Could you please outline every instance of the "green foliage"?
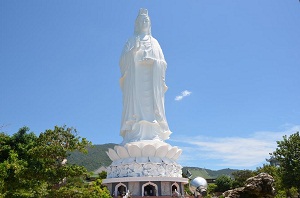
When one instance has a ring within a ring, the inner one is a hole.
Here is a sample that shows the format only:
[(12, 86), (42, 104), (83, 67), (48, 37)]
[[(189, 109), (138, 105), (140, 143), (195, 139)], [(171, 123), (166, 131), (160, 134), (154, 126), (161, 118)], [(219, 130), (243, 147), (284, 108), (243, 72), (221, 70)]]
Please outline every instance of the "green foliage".
[(183, 167), (182, 170), (183, 173), (186, 173), (188, 169), (192, 174), (192, 179), (198, 177), (202, 177), (206, 179), (211, 179), (219, 177), (217, 176), (226, 175), (231, 175), (233, 171), (234, 172), (238, 170), (236, 169), (229, 169), (213, 170), (203, 168), (193, 167)]
[(222, 175), (226, 175), (231, 176), (233, 172), (238, 171), (237, 169), (233, 169), (227, 168), (225, 169), (215, 170), (205, 169), (209, 175), (213, 178), (216, 178)]
[(97, 180), (87, 184), (83, 184), (80, 179), (78, 180), (74, 179), (73, 182), (69, 182), (67, 185), (60, 188), (56, 190), (51, 191), (50, 195), (49, 193), (49, 198), (58, 198), (56, 197), (65, 198), (100, 198), (98, 197), (105, 198), (111, 198), (109, 190), (104, 186), (102, 185), (102, 181), (101, 179), (97, 179)]
[(216, 184), (212, 183), (210, 184), (208, 184), (208, 186), (207, 190), (208, 194), (214, 194), (212, 193), (216, 192), (216, 190), (218, 186)]
[(282, 180), (279, 174), (279, 167), (269, 165), (265, 164), (264, 163), (263, 167), (258, 167), (255, 172), (256, 174), (256, 175), (260, 173), (266, 173), (270, 175), (274, 178), (275, 182), (275, 189), (278, 191), (284, 190), (284, 188), (282, 184)]
[(185, 184), (184, 186), (184, 190), (185, 194), (190, 195), (190, 196), (194, 194), (193, 193), (190, 189), (189, 186), (189, 184)]
[(32, 180), (31, 176), (37, 174), (34, 173), (35, 163), (33, 163), (33, 157), (29, 152), (36, 144), (37, 137), (32, 133), (27, 133), (30, 129), (26, 127), (23, 127), (15, 134), (11, 137), (1, 132), (0, 139), (1, 144), (0, 153), (0, 168), (1, 176), (0, 183), (1, 185), (0, 190), (0, 194), (3, 197), (33, 197), (38, 194), (40, 195), (44, 195), (47, 193), (42, 189), (46, 186), (43, 182)]
[(295, 187), (293, 187), (288, 190), (288, 195), (291, 197), (299, 197), (298, 194), (299, 196), (298, 191), (299, 190)]
[(47, 182), (50, 186), (54, 186), (58, 183), (62, 181), (66, 177), (74, 177), (86, 174), (87, 171), (84, 167), (75, 165), (67, 165), (67, 166), (62, 163), (67, 157), (70, 151), (78, 150), (82, 152), (87, 152), (86, 147), (92, 144), (84, 138), (78, 137), (75, 129), (71, 128), (61, 127), (55, 126), (54, 130), (47, 130), (43, 133), (41, 133), (34, 148), (29, 151), (35, 159), (37, 164), (39, 165), (39, 173), (38, 179)]
[(107, 177), (107, 172), (105, 171), (103, 171), (99, 173), (99, 179), (106, 179)]
[[(33, 133), (28, 133), (29, 128), (25, 127), (21, 128), (18, 132), (10, 137), (4, 133), (0, 133), (0, 197), (6, 198), (23, 197), (75, 197), (81, 195), (81, 197), (109, 197), (109, 192), (102, 186), (101, 181), (96, 182), (89, 185), (85, 186), (82, 178), (87, 174), (87, 170), (83, 166), (65, 164), (64, 161), (67, 157), (69, 152), (76, 150), (83, 152), (87, 151), (87, 147), (92, 144), (84, 138), (80, 138), (77, 134), (76, 130), (72, 128), (60, 127), (55, 126), (54, 130), (47, 130), (38, 137)], [(60, 192), (64, 196), (58, 196)]]
[(256, 171), (255, 170), (256, 174), (263, 173), (267, 173), (273, 177), (275, 181), (275, 186), (276, 194), (275, 198), (284, 198), (293, 197), (297, 197), (297, 188), (294, 187), (290, 188), (286, 188), (282, 180), (280, 171), (280, 167), (268, 165), (264, 164), (263, 167), (258, 167)]
[(233, 181), (230, 177), (225, 175), (223, 175), (219, 176), (216, 180), (215, 183), (217, 186), (217, 188), (215, 190), (218, 192), (224, 192), (230, 189), (231, 189)]
[(83, 166), (89, 171), (94, 171), (100, 167), (103, 166), (109, 166), (112, 162), (108, 156), (107, 157), (106, 150), (107, 152), (109, 148), (114, 148), (115, 144), (110, 143), (110, 144), (97, 145), (93, 145), (93, 146), (87, 148), (89, 153), (85, 154), (78, 151), (71, 152), (67, 159), (69, 164), (74, 164), (78, 165)]
[(277, 141), (277, 147), (275, 151), (274, 150), (273, 155), (280, 165), (279, 169), (279, 173), (282, 181), (282, 185), (286, 188), (289, 189), (293, 187), (294, 187), (298, 188), (298, 192), (300, 192), (300, 139), (299, 132), (297, 132), (287, 137), (288, 136), (283, 136), (283, 140), (281, 141)]
[(275, 196), (275, 198), (286, 198), (286, 192), (284, 190), (281, 190), (277, 191), (277, 192)]
[(276, 180), (276, 179), (278, 176), (278, 172), (279, 168), (275, 166), (272, 166), (268, 164), (264, 164), (263, 167), (258, 167), (255, 172), (256, 175), (262, 173), (266, 173), (270, 175)]
[(275, 198), (298, 198), (298, 195), (297, 188), (293, 187), (290, 189), (286, 189), (277, 191)]
[(233, 187), (232, 185), (233, 188), (243, 187), (245, 183), (246, 180), (251, 177), (255, 176), (255, 172), (250, 170), (240, 170), (233, 172), (232, 175), (234, 178), (233, 185), (232, 183)]
[(280, 166), (263, 165), (263, 167), (257, 168), (256, 173), (258, 174), (264, 172), (269, 174), (275, 179), (276, 198), (297, 197), (297, 190), (299, 193), (300, 179), (300, 166), (299, 162), (300, 154), (300, 141), (299, 132), (291, 135), (290, 137), (284, 136), (282, 141), (277, 141), (277, 147), (275, 151), (271, 153), (271, 157), (274, 157), (280, 164)]

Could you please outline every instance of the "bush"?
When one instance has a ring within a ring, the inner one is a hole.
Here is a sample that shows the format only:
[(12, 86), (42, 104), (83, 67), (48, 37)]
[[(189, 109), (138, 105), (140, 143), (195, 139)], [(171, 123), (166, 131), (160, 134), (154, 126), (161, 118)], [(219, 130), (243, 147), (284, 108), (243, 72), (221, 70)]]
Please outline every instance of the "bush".
[(215, 190), (218, 192), (224, 192), (231, 189), (233, 181), (230, 177), (225, 175), (223, 175), (219, 176), (216, 180), (215, 183), (217, 186), (217, 188)]

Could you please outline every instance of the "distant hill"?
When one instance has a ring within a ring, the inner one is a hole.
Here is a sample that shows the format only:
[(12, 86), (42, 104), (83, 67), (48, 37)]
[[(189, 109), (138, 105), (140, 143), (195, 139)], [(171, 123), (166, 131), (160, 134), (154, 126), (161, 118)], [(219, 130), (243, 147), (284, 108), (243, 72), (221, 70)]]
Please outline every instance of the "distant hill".
[(105, 165), (105, 167), (110, 165), (112, 161), (110, 159), (107, 155), (106, 152), (110, 148), (114, 148), (114, 146), (118, 144), (108, 143), (108, 144), (98, 145), (92, 145), (94, 146), (88, 148), (88, 153), (86, 154), (76, 151), (77, 152), (72, 152), (68, 158), (67, 157), (69, 165), (70, 164), (76, 164), (82, 166), (83, 166), (89, 171), (94, 171), (100, 167)]
[(215, 178), (216, 178), (221, 175), (227, 175), (232, 177), (232, 172), (238, 171), (238, 169), (232, 169), (228, 168), (226, 169), (216, 170), (212, 170), (206, 169), (210, 176), (211, 176)]
[[(85, 154), (78, 152), (72, 152), (68, 158), (68, 163), (71, 164), (75, 164), (86, 167), (88, 171), (96, 171), (103, 166), (106, 167), (110, 165), (112, 161), (110, 159), (107, 155), (106, 152), (109, 148), (113, 148), (118, 144), (108, 143), (110, 144), (94, 145), (93, 146), (88, 148), (88, 152), (89, 153)], [(226, 175), (231, 176), (232, 171), (233, 172), (238, 170), (236, 169), (229, 169), (213, 170), (196, 167), (183, 167), (182, 171), (185, 173), (187, 172), (187, 168), (192, 174), (192, 179), (196, 177), (202, 177), (206, 179), (214, 179), (221, 175)]]
[(188, 169), (189, 171), (192, 175), (191, 179), (198, 177), (202, 177), (206, 179), (215, 179), (219, 176), (221, 175), (225, 175), (232, 176), (232, 172), (234, 172), (238, 170), (239, 169), (231, 169), (227, 168), (227, 169), (216, 170), (212, 170), (203, 168), (195, 167), (183, 167), (182, 172), (185, 173), (186, 173)]

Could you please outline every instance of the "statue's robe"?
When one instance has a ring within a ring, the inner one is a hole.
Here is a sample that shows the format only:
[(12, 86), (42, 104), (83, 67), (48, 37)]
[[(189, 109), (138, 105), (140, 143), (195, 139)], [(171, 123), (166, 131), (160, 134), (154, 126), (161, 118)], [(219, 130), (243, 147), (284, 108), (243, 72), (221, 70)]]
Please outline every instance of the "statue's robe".
[(165, 114), (164, 101), (164, 95), (167, 90), (167, 87), (165, 83), (165, 73), (167, 66), (161, 47), (156, 39), (149, 35), (149, 39), (144, 43), (148, 47), (143, 47), (149, 52), (145, 55), (155, 61), (148, 63), (144, 63), (140, 60), (144, 56), (142, 50), (135, 53), (132, 50), (136, 44), (136, 36), (133, 37), (128, 40), (123, 50), (120, 60), (121, 77), (120, 84), (123, 94), (123, 109), (120, 134), (123, 138), (123, 144), (130, 142), (145, 140), (164, 140), (168, 139), (171, 132), (168, 126)]

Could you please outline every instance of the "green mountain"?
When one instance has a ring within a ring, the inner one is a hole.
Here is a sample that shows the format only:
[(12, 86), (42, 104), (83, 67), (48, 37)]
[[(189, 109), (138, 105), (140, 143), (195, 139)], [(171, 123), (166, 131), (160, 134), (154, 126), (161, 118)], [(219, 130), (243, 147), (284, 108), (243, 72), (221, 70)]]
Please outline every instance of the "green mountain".
[(114, 146), (118, 144), (109, 143), (108, 144), (98, 145), (92, 145), (94, 146), (88, 148), (88, 153), (86, 154), (77, 151), (70, 153), (70, 155), (67, 159), (69, 164), (76, 164), (82, 166), (83, 166), (89, 171), (93, 171), (97, 169), (102, 166), (106, 166), (105, 167), (110, 165), (112, 161), (110, 159), (107, 155), (106, 152), (110, 148), (114, 148)]
[[(110, 144), (97, 145), (93, 145), (93, 146), (88, 148), (88, 152), (89, 153), (85, 154), (78, 152), (73, 152), (69, 154), (71, 155), (67, 158), (69, 164), (75, 164), (80, 165), (86, 167), (89, 172), (94, 171), (98, 169), (103, 166), (105, 167), (110, 165), (112, 161), (110, 159), (107, 155), (106, 152), (109, 148), (113, 148), (118, 144), (108, 143)], [(192, 175), (192, 179), (196, 177), (202, 177), (206, 179), (214, 179), (221, 175), (227, 175), (231, 176), (232, 171), (233, 172), (238, 170), (234, 169), (230, 169), (212, 170), (203, 168), (195, 167), (183, 167), (182, 171), (185, 175), (188, 169)]]
[(227, 168), (227, 169), (216, 170), (212, 170), (203, 168), (195, 167), (183, 167), (182, 170), (183, 174), (186, 174), (187, 172), (187, 170), (192, 174), (191, 179), (193, 179), (197, 177), (202, 177), (206, 179), (216, 179), (218, 176), (223, 175), (227, 175), (231, 177), (232, 177), (232, 172), (234, 172), (238, 170), (236, 169), (231, 169)]

